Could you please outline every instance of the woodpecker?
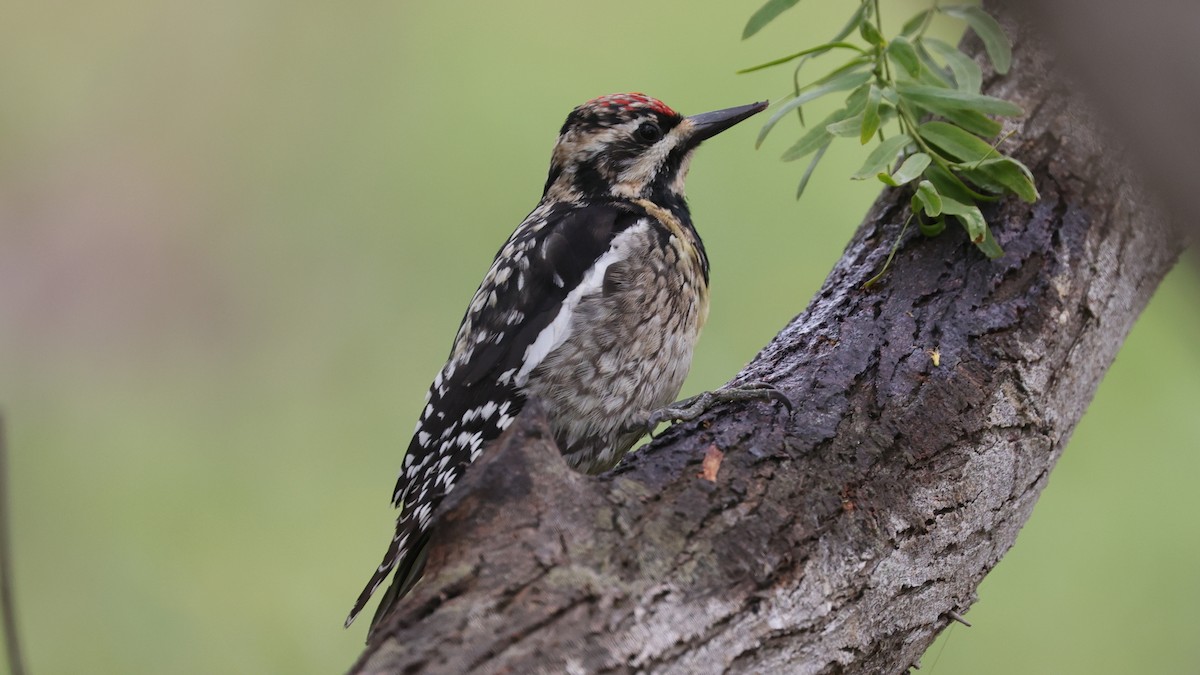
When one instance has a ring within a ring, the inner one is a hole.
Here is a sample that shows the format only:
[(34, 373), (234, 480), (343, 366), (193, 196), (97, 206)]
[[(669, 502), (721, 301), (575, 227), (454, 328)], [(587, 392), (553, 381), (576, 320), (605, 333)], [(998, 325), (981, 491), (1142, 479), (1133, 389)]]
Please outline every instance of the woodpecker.
[(567, 462), (578, 470), (596, 474), (616, 465), (637, 440), (661, 421), (689, 419), (714, 401), (767, 397), (787, 401), (776, 391), (765, 387), (711, 392), (671, 408), (689, 370), (694, 346), (708, 313), (709, 264), (702, 241), (693, 226), (683, 190), (693, 152), (701, 142), (766, 109), (766, 101), (685, 117), (660, 101), (637, 92), (598, 97), (573, 109), (559, 132), (541, 201), (503, 245), (467, 308), (448, 360), (430, 387), (391, 500), (401, 511), (385, 557), (356, 601), (346, 623), (347, 628), (380, 584), (394, 573), (394, 580), (375, 614), (371, 630), (420, 577), (434, 510), (473, 460), (512, 423), (531, 396), (544, 402), (550, 428)]

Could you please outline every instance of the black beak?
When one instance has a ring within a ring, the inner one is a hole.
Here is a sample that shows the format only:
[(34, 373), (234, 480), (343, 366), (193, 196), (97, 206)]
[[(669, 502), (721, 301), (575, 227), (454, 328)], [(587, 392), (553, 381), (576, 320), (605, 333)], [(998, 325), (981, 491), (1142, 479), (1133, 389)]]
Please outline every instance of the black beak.
[(768, 102), (764, 101), (751, 104), (694, 115), (686, 118), (693, 125), (694, 129), (691, 139), (692, 143), (696, 144), (715, 135), (764, 110), (768, 107)]

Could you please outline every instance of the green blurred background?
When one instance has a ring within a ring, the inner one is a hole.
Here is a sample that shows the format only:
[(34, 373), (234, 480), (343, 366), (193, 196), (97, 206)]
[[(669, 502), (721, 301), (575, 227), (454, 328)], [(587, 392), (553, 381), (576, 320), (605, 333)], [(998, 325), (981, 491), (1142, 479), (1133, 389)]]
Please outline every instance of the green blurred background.
[[(705, 4), (692, 2), (312, 3), (248, 0), (195, 3), (116, 0), (105, 3), (20, 3), (0, 22), (0, 403), (10, 423), (17, 586), (28, 659), (35, 673), (340, 673), (359, 652), (365, 627), (341, 630), (342, 618), (384, 549), (391, 528), (390, 490), (427, 384), (442, 362), (462, 311), (498, 246), (538, 199), (554, 135), (570, 107), (599, 94), (643, 89), (687, 114), (781, 96), (789, 88), (786, 70), (736, 76), (733, 71), (824, 40), (846, 17), (845, 3), (809, 1), (745, 43), (739, 33), (760, 0)], [(1014, 550), (982, 586), (969, 631), (957, 626), (925, 656), (922, 673), (1200, 673), (1200, 551), (1195, 478), (1200, 472), (1198, 277), (1187, 268), (1173, 273), (1131, 336)], [(685, 393), (720, 385), (809, 301), (878, 189), (845, 179), (863, 158), (862, 149), (836, 145), (798, 206), (792, 192), (803, 166), (776, 161), (796, 129), (786, 128), (755, 153), (753, 121), (704, 146), (688, 183), (695, 217), (712, 256), (712, 314)], [(897, 22), (915, 5), (883, 3)]]

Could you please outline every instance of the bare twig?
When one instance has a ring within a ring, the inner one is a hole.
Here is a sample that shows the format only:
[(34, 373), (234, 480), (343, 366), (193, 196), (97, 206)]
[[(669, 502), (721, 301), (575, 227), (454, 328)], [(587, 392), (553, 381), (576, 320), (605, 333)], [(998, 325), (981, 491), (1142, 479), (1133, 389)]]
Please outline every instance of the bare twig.
[(972, 627), (972, 624), (967, 621), (962, 615), (955, 611), (952, 610), (945, 613), (946, 617), (967, 627)]
[(9, 511), (9, 483), (7, 473), (7, 446), (3, 414), (0, 414), (0, 611), (3, 615), (3, 623), (9, 672), (13, 675), (24, 675), (25, 671), (22, 659), (18, 634), (13, 586), (12, 559), (10, 544)]

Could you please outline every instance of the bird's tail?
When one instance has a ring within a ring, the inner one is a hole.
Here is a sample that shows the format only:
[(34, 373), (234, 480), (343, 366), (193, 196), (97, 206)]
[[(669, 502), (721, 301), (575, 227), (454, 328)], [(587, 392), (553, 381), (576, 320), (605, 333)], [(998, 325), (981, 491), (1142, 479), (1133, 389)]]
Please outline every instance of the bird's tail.
[(373, 634), (398, 601), (406, 595), (417, 583), (421, 579), (428, 554), (429, 532), (421, 535), (413, 545), (409, 547), (408, 554), (397, 563), (395, 576), (392, 583), (382, 597), (370, 624), (368, 631), (368, 638)]
[(372, 622), (373, 628), (398, 598), (408, 591), (418, 578), (425, 559), (425, 551), (428, 535), (418, 531), (418, 520), (412, 511), (406, 510), (397, 519), (396, 532), (391, 541), (382, 561), (355, 602), (345, 622), (345, 627), (349, 627), (381, 584), (397, 569), (396, 579), (383, 598)]

